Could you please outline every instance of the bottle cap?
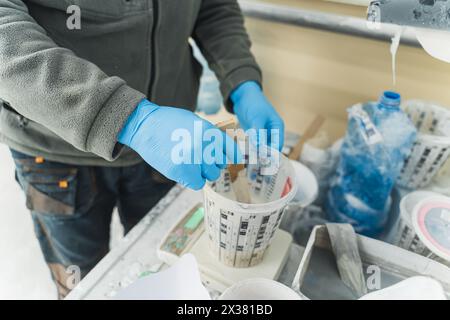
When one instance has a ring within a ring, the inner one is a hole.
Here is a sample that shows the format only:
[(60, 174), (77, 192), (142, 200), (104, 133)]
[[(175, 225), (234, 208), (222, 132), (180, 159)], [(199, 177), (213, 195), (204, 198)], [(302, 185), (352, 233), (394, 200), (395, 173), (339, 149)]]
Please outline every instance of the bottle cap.
[(385, 91), (381, 97), (380, 100), (380, 104), (386, 107), (391, 108), (398, 108), (400, 107), (401, 99), (401, 95), (395, 92), (391, 91)]

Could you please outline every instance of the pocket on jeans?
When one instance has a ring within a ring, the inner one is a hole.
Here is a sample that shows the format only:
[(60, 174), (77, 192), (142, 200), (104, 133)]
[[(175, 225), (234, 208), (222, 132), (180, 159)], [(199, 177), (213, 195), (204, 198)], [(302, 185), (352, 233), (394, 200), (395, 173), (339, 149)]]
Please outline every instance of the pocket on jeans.
[(19, 165), (17, 168), (18, 179), (24, 190), (26, 195), (26, 204), (28, 209), (39, 213), (60, 216), (70, 216), (74, 215), (75, 211), (77, 187), (77, 174), (78, 170), (75, 168), (64, 168), (62, 167), (54, 168), (25, 165)]

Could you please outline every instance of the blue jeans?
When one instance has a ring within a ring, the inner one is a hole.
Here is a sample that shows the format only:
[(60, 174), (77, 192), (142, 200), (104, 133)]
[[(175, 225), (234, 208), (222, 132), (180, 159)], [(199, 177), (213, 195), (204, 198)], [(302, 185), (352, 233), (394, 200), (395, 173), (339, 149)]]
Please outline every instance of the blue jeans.
[(68, 294), (71, 288), (67, 281), (72, 275), (67, 271), (69, 266), (77, 266), (81, 272), (81, 279), (109, 252), (110, 227), (113, 209), (117, 206), (122, 224), (126, 232), (131, 230), (175, 184), (166, 179), (144, 162), (135, 166), (114, 168), (81, 166), (52, 162), (38, 157), (33, 157), (11, 150), (16, 166), (16, 179), (25, 193), (27, 207), (31, 212), (35, 230), (40, 246), (58, 289), (60, 299)]

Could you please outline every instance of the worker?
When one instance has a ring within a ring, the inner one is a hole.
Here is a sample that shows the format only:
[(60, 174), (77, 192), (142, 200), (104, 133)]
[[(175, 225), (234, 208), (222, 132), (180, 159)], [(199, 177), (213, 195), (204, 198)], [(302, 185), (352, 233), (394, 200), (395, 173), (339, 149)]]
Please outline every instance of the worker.
[[(0, 140), (9, 146), (16, 166), (16, 179), (25, 193), (27, 207), (31, 212), (36, 235), (61, 299), (71, 291), (68, 267), (77, 266), (83, 278), (108, 252), (110, 227), (113, 209), (117, 206), (125, 232), (130, 231), (176, 183), (199, 191), (207, 181), (215, 181), (228, 162), (219, 160), (239, 161), (236, 157), (231, 160), (226, 147), (213, 162), (175, 163), (172, 158), (173, 149), (177, 142), (173, 138), (175, 130), (183, 130), (194, 135), (198, 127), (204, 132), (218, 129), (192, 112), (196, 104), (201, 67), (193, 57), (189, 39), (196, 41), (221, 83), (221, 89), (227, 109), (235, 113), (243, 129), (272, 129), (278, 145), (282, 145), (284, 126), (283, 121), (263, 93), (261, 71), (250, 51), (251, 44), (245, 29), (242, 13), (236, 0), (0, 0), (0, 98), (3, 102), (0, 113)], [(191, 152), (204, 151), (208, 142), (188, 144)]]

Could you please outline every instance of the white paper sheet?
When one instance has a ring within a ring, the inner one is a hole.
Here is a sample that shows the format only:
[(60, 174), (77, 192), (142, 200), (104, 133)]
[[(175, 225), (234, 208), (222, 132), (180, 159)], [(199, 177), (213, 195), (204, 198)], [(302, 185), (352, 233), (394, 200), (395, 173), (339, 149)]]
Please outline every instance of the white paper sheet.
[(450, 63), (450, 32), (445, 31), (431, 30), (433, 29), (416, 28), (415, 30), (417, 38), (426, 52), (437, 59)]
[(447, 300), (443, 287), (437, 280), (422, 276), (416, 276), (398, 283), (390, 287), (370, 293), (359, 299), (361, 300)]
[(189, 253), (180, 258), (178, 262), (168, 269), (145, 277), (138, 280), (118, 293), (113, 299), (118, 300), (212, 300), (207, 290), (202, 284), (197, 262), (194, 256)]

